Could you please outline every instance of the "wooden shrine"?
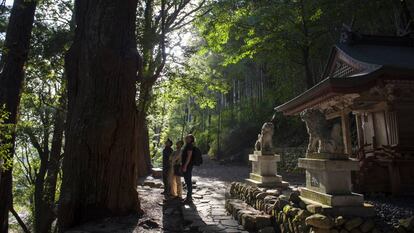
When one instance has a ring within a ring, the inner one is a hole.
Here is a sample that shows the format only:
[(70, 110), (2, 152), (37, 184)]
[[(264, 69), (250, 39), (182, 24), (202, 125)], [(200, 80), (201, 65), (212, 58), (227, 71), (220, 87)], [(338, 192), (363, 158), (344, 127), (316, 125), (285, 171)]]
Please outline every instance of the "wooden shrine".
[(298, 115), (306, 110), (313, 109), (321, 110), (327, 120), (340, 123), (344, 154), (359, 161), (359, 171), (352, 171), (352, 183), (354, 191), (363, 192), (381, 192), (397, 194), (414, 192), (414, 38), (409, 36), (400, 37), (364, 35), (350, 31), (344, 31), (338, 44), (333, 47), (321, 82), (295, 98), (275, 109), (287, 115)]

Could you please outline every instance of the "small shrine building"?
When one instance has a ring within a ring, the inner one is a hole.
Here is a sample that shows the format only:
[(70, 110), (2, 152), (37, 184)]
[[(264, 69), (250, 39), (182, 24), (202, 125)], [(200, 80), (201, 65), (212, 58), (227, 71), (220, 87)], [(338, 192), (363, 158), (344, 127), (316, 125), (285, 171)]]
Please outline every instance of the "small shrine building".
[(300, 95), (284, 104), (276, 107), (277, 111), (282, 112), (286, 115), (298, 115), (306, 109), (319, 109), (327, 119), (341, 122), (344, 151), (349, 157), (358, 159), (360, 166), (360, 171), (354, 172), (352, 180), (354, 190), (360, 192), (383, 192), (396, 194), (414, 192), (414, 37), (401, 37), (365, 35), (349, 31), (342, 33), (340, 42), (332, 48), (322, 80), (314, 86)]

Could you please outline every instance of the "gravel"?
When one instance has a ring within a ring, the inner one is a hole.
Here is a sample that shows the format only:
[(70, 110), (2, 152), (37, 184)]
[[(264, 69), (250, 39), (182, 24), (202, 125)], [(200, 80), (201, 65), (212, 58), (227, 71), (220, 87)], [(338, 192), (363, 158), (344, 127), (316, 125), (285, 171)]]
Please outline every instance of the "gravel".
[(373, 204), (377, 212), (378, 217), (390, 225), (397, 225), (399, 219), (410, 218), (408, 217), (414, 216), (414, 197), (396, 197), (388, 196), (382, 194), (378, 195), (370, 195), (365, 197), (366, 202)]

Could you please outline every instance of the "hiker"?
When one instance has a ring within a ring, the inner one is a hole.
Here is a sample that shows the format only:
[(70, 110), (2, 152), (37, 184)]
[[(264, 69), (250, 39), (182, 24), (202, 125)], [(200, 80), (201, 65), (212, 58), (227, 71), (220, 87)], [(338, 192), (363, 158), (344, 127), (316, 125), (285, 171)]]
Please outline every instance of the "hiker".
[(170, 193), (171, 197), (182, 198), (182, 187), (181, 178), (182, 174), (181, 165), (182, 167), (181, 160), (181, 150), (184, 143), (182, 140), (180, 140), (176, 142), (176, 147), (175, 151), (171, 154), (170, 159), (169, 181), (170, 189)]
[(184, 199), (184, 203), (192, 203), (192, 180), (193, 158), (193, 153), (194, 143), (195, 139), (193, 135), (189, 134), (185, 137), (185, 145), (182, 151), (182, 167), (183, 175), (185, 182), (187, 190), (187, 195), (185, 201)]
[(169, 163), (170, 163), (169, 158), (170, 160), (170, 156), (174, 150), (170, 147), (174, 144), (173, 143), (170, 139), (167, 139), (165, 143), (165, 146), (162, 152), (162, 175), (164, 187), (164, 191), (161, 194), (168, 195), (170, 190), (168, 182), (168, 176), (169, 172), (168, 172), (170, 168)]

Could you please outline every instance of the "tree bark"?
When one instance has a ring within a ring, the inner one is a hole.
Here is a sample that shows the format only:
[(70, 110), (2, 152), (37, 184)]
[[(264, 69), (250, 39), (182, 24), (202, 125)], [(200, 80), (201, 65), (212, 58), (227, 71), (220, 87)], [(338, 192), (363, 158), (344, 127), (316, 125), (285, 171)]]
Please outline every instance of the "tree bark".
[[(34, 14), (36, 7), (36, 1), (15, 0), (11, 12), (7, 29), (4, 52), (0, 64), (2, 71), (0, 75), (0, 106), (5, 106), (5, 110), (10, 114), (4, 123), (15, 125), (17, 121), (17, 113), (20, 100), (20, 95), (24, 78), (24, 72), (23, 68), (28, 56), (31, 34), (34, 18)], [(12, 206), (12, 167), (7, 170), (2, 171), (0, 183), (0, 233), (8, 233), (8, 213)], [(14, 153), (15, 132), (12, 132), (12, 139), (5, 142), (13, 145), (9, 152), (9, 156), (11, 160)]]
[(138, 134), (138, 150), (137, 159), (141, 162), (138, 166), (138, 176), (142, 177), (148, 175), (151, 169), (151, 162), (149, 144), (149, 135), (147, 121), (146, 119), (149, 106), (151, 103), (151, 95), (153, 83), (149, 78), (143, 76), (140, 86), (139, 96), (138, 103), (138, 126), (137, 130)]
[(138, 122), (137, 120), (138, 125), (137, 129), (138, 137), (137, 144), (138, 148), (137, 157), (139, 163), (137, 166), (137, 174), (139, 177), (143, 177), (149, 174), (150, 174), (151, 168), (151, 162), (149, 144), (149, 136), (148, 127), (146, 119), (146, 112), (139, 112), (138, 117)]
[(63, 162), (63, 176), (61, 194), (58, 213), (59, 230), (63, 233), (66, 229), (90, 220), (108, 216), (131, 214), (140, 210), (138, 195), (136, 188), (137, 178), (137, 131), (138, 123), (135, 100), (136, 89), (135, 85), (139, 58), (134, 34), (136, 16), (137, 0), (75, 0), (76, 27), (74, 42), (66, 56), (66, 71), (68, 82), (68, 109), (66, 133), (65, 154)]
[(303, 61), (304, 66), (305, 70), (305, 74), (306, 84), (307, 89), (309, 89), (313, 87), (315, 82), (314, 81), (311, 69), (310, 58), (310, 51), (309, 53), (310, 48), (307, 46), (302, 49)]
[(305, 76), (307, 89), (310, 89), (314, 84), (315, 83), (313, 77), (311, 68), (310, 55), (310, 51), (309, 32), (307, 18), (307, 16), (305, 8), (305, 2), (306, 1), (302, 0), (298, 3), (300, 3), (300, 7), (302, 22), (301, 20), (302, 26), (302, 28), (305, 39), (303, 46), (302, 44), (302, 49), (303, 63), (305, 71)]

